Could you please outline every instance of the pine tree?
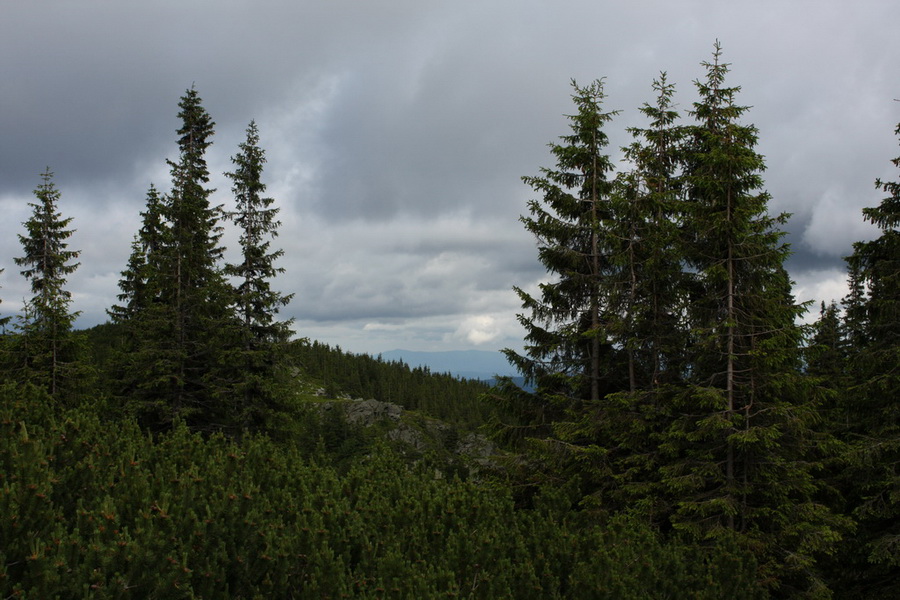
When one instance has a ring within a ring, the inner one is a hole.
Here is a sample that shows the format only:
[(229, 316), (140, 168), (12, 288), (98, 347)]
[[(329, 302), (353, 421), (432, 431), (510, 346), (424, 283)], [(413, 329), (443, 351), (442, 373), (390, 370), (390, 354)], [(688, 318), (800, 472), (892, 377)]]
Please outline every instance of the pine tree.
[(75, 272), (80, 263), (71, 262), (78, 257), (79, 251), (69, 250), (67, 240), (75, 230), (67, 229), (73, 218), (62, 218), (57, 206), (61, 196), (52, 179), (53, 175), (49, 168), (41, 175), (42, 181), (34, 191), (37, 201), (29, 204), (33, 210), (31, 218), (24, 223), (28, 235), (18, 235), (25, 255), (14, 259), (17, 265), (25, 268), (20, 273), (31, 282), (32, 297), (26, 303), (25, 315), (19, 326), (18, 353), (24, 378), (43, 385), (53, 398), (71, 397), (81, 374), (78, 362), (79, 343), (72, 331), (73, 324), (79, 313), (70, 310), (71, 294), (66, 288), (67, 276)]
[[(900, 388), (900, 232), (900, 180), (891, 182), (878, 179), (875, 187), (888, 194), (879, 206), (863, 209), (865, 218), (880, 228), (882, 234), (874, 240), (854, 243), (854, 252), (847, 259), (850, 276), (850, 293), (845, 301), (846, 311), (845, 323), (849, 333), (851, 386), (846, 395), (842, 435), (851, 446), (851, 467), (847, 470), (850, 500), (860, 524), (858, 538), (863, 548), (851, 551), (851, 557), (865, 556), (868, 564), (859, 565), (861, 573), (855, 586), (869, 597), (878, 598), (896, 597), (900, 590), (900, 499), (900, 406), (897, 399)], [(899, 157), (891, 161), (900, 168)], [(894, 132), (900, 137), (900, 123)]]
[(270, 250), (270, 238), (278, 236), (277, 208), (273, 208), (274, 199), (263, 196), (266, 188), (261, 178), (266, 159), (264, 150), (259, 147), (259, 133), (254, 121), (247, 128), (245, 142), (240, 144), (240, 153), (231, 158), (236, 170), (225, 174), (233, 181), (232, 191), (236, 200), (237, 210), (226, 215), (240, 228), (241, 263), (227, 265), (224, 273), (237, 279), (235, 291), (235, 303), (239, 324), (239, 344), (234, 350), (233, 364), (240, 369), (235, 392), (243, 398), (243, 405), (239, 411), (243, 424), (258, 423), (265, 414), (276, 407), (277, 392), (274, 386), (280, 357), (284, 354), (284, 344), (291, 335), (290, 322), (280, 322), (275, 320), (280, 308), (288, 304), (292, 296), (279, 293), (271, 288), (271, 280), (285, 270), (275, 266), (275, 261), (283, 255), (283, 250)]
[(604, 238), (604, 224), (611, 217), (608, 204), (611, 185), (608, 175), (613, 168), (609, 155), (604, 152), (609, 140), (603, 128), (617, 113), (601, 110), (605, 95), (602, 81), (597, 80), (583, 88), (572, 82), (577, 113), (569, 116), (571, 133), (549, 147), (557, 162), (556, 169), (542, 169), (542, 176), (523, 177), (523, 181), (543, 196), (542, 201), (532, 200), (528, 205), (531, 215), (520, 219), (538, 241), (540, 261), (555, 280), (540, 284), (540, 295), (535, 297), (519, 287), (515, 288), (528, 315), (520, 314), (518, 318), (526, 330), (526, 355), (505, 351), (509, 359), (537, 390), (537, 395), (522, 394), (507, 385), (509, 400), (529, 416), (523, 417), (534, 425), (547, 424), (560, 417), (566, 409), (587, 400), (597, 400), (619, 385), (611, 358), (615, 353), (608, 339), (608, 298), (603, 295), (601, 282), (612, 267), (608, 259), (610, 239)]
[(137, 350), (131, 357), (126, 371), (133, 384), (137, 409), (146, 424), (165, 427), (176, 419), (185, 419), (194, 427), (206, 429), (227, 427), (234, 424), (233, 409), (222, 402), (225, 392), (232, 387), (222, 353), (233, 346), (234, 319), (231, 307), (233, 293), (219, 265), (225, 251), (220, 245), (222, 208), (210, 204), (209, 174), (205, 154), (214, 131), (214, 123), (204, 108), (196, 90), (191, 87), (179, 101), (181, 125), (178, 131), (179, 158), (169, 162), (173, 188), (162, 199), (151, 186), (143, 219), (143, 226), (135, 242), (129, 265), (120, 283), (124, 305), (114, 313), (115, 317), (130, 321)]
[(790, 251), (779, 228), (788, 215), (770, 216), (767, 212), (769, 195), (762, 190), (763, 158), (755, 151), (757, 128), (738, 122), (748, 108), (734, 103), (740, 88), (724, 86), (729, 65), (720, 62), (721, 48), (716, 43), (713, 62), (703, 62), (708, 77), (696, 83), (700, 98), (690, 111), (697, 123), (689, 128), (684, 167), (688, 210), (683, 240), (689, 267), (695, 275), (688, 317), (694, 335), (686, 385), (674, 401), (674, 419), (660, 440), (668, 457), (660, 472), (674, 510), (669, 518), (675, 527), (699, 539), (735, 535), (758, 555), (761, 575), (783, 594), (822, 588), (814, 560), (832, 549), (845, 523), (816, 500), (819, 485), (814, 477), (828, 439), (817, 432), (822, 394), (801, 372), (800, 351), (802, 333), (795, 320), (806, 310), (792, 300), (790, 281), (783, 264)]
[(683, 128), (677, 124), (678, 114), (672, 107), (674, 88), (663, 73), (652, 85), (657, 95), (654, 104), (645, 103), (640, 110), (650, 121), (649, 127), (629, 129), (636, 141), (623, 150), (632, 169), (617, 176), (611, 195), (611, 218), (607, 226), (615, 243), (610, 258), (617, 268), (609, 271), (601, 284), (610, 298), (610, 340), (624, 351), (627, 362), (628, 388), (588, 403), (556, 427), (556, 433), (579, 464), (585, 492), (606, 509), (642, 506), (651, 517), (664, 512), (659, 506), (659, 437), (670, 415), (670, 398), (674, 388), (684, 381), (688, 334), (684, 318), (688, 279), (680, 246), (683, 186), (681, 172)]

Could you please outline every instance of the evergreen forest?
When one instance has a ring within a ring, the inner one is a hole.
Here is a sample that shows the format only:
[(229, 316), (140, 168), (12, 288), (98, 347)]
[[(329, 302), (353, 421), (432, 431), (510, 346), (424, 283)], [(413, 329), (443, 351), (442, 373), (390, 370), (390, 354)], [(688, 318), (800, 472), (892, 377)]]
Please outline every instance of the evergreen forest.
[[(813, 598), (888, 599), (900, 597), (900, 180), (874, 182), (876, 200), (861, 216), (880, 229), (874, 240), (856, 242), (846, 261), (849, 293), (840, 301), (815, 307), (794, 298), (784, 228), (790, 215), (770, 213), (758, 136), (717, 44), (693, 86), (696, 99), (681, 115), (674, 85), (663, 72), (651, 85), (621, 162), (614, 161), (608, 138), (618, 113), (606, 107), (605, 80), (572, 84), (568, 130), (549, 146), (551, 165), (522, 180), (534, 193), (519, 221), (533, 236), (546, 279), (534, 292), (518, 287), (525, 350), (504, 350), (527, 384), (503, 377), (493, 385), (364, 355), (305, 338), (281, 312), (295, 299), (279, 291), (279, 207), (265, 192), (265, 151), (253, 120), (231, 159), (231, 206), (213, 205), (206, 154), (216, 128), (194, 86), (180, 98), (174, 153), (165, 189), (150, 185), (107, 323), (79, 331), (67, 278), (79, 268), (79, 252), (68, 245), (75, 226), (49, 168), (40, 175), (15, 261), (32, 292), (19, 313), (0, 321), (0, 599), (434, 598), (711, 599)], [(237, 235), (236, 259), (227, 260), (222, 234), (230, 227)]]

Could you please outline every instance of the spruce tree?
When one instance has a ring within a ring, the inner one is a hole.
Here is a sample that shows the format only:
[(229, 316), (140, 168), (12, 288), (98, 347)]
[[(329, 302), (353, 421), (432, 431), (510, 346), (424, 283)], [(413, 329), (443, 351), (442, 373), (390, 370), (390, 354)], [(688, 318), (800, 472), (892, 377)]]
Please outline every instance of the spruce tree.
[(63, 218), (57, 207), (61, 196), (53, 181), (53, 175), (48, 168), (41, 175), (42, 181), (34, 191), (37, 201), (29, 204), (33, 210), (32, 216), (24, 224), (27, 234), (18, 236), (25, 255), (14, 259), (16, 264), (25, 268), (20, 272), (30, 282), (33, 295), (26, 303), (25, 312), (20, 324), (16, 353), (22, 378), (42, 385), (53, 398), (71, 398), (79, 379), (85, 374), (78, 362), (79, 341), (72, 331), (73, 324), (79, 313), (71, 310), (71, 293), (66, 289), (67, 277), (77, 270), (79, 263), (73, 262), (80, 253), (69, 249), (67, 240), (75, 230), (67, 229), (73, 218)]
[(812, 327), (809, 348), (807, 352), (807, 372), (811, 375), (821, 378), (824, 385), (834, 389), (843, 389), (846, 385), (847, 362), (849, 357), (847, 336), (838, 306), (836, 302), (832, 302), (826, 305), (823, 301), (820, 306), (820, 313), (819, 317)]
[(171, 283), (163, 264), (164, 251), (170, 246), (169, 227), (163, 216), (164, 199), (152, 184), (146, 195), (146, 208), (141, 214), (142, 224), (132, 243), (132, 251), (119, 283), (120, 293), (117, 298), (122, 304), (113, 306), (108, 312), (121, 331), (122, 343), (113, 375), (114, 394), (124, 399), (127, 412), (140, 415), (146, 422), (163, 423), (170, 419), (171, 409), (168, 403), (173, 371), (180, 355), (175, 340), (175, 318), (172, 304), (165, 301), (164, 292)]
[(161, 254), (167, 243), (168, 228), (162, 217), (163, 200), (155, 186), (151, 184), (147, 193), (145, 211), (141, 212), (142, 224), (132, 243), (132, 249), (126, 269), (122, 273), (119, 285), (121, 292), (116, 298), (124, 304), (113, 306), (108, 312), (116, 323), (127, 324), (138, 319), (150, 306), (160, 298), (160, 288)]
[[(5, 336), (6, 332), (6, 328), (12, 319), (12, 316), (8, 316), (0, 318), (0, 334)], [(5, 272), (5, 269), (0, 269), (0, 276)], [(2, 303), (2, 299), (0, 299), (0, 303)]]
[(193, 425), (203, 428), (218, 428), (230, 422), (233, 417), (221, 402), (222, 391), (230, 386), (221, 373), (220, 352), (231, 344), (232, 318), (230, 307), (232, 292), (224, 277), (220, 264), (225, 249), (220, 246), (222, 210), (220, 206), (211, 206), (210, 197), (214, 190), (207, 187), (209, 175), (205, 154), (214, 132), (214, 123), (202, 105), (196, 89), (190, 88), (179, 102), (182, 125), (178, 132), (179, 157), (177, 161), (168, 161), (172, 179), (172, 187), (162, 208), (162, 213), (167, 223), (169, 239), (162, 250), (161, 269), (171, 283), (162, 288), (162, 300), (171, 312), (175, 361), (172, 384), (169, 390), (172, 414), (185, 416)]
[(779, 228), (788, 215), (770, 216), (767, 211), (769, 196), (762, 188), (763, 158), (755, 150), (757, 129), (739, 122), (748, 108), (735, 104), (739, 88), (724, 85), (729, 65), (720, 61), (721, 49), (717, 42), (712, 62), (703, 62), (708, 76), (696, 84), (700, 97), (691, 112), (697, 123), (688, 128), (684, 161), (687, 209), (683, 242), (690, 272), (694, 274), (688, 318), (693, 336), (685, 387), (673, 400), (673, 420), (659, 441), (667, 456), (661, 469), (663, 487), (673, 509), (668, 519), (677, 528), (699, 539), (733, 536), (757, 554), (761, 574), (780, 594), (815, 593), (822, 585), (815, 558), (831, 551), (845, 523), (817, 500), (819, 485), (815, 477), (828, 439), (817, 431), (823, 394), (801, 373), (800, 350), (803, 335), (796, 321), (805, 310), (791, 296), (791, 282), (783, 265), (790, 251)]
[(237, 210), (226, 215), (240, 228), (241, 263), (227, 265), (224, 273), (236, 279), (234, 304), (238, 319), (239, 343), (232, 351), (233, 359), (228, 361), (239, 369), (235, 391), (244, 401), (238, 412), (243, 425), (257, 424), (277, 405), (276, 372), (286, 342), (291, 334), (290, 323), (276, 320), (280, 308), (286, 305), (292, 297), (272, 289), (270, 282), (285, 269), (275, 266), (275, 261), (283, 255), (283, 250), (271, 250), (271, 239), (277, 236), (280, 223), (277, 219), (278, 208), (273, 207), (274, 199), (265, 196), (266, 185), (261, 181), (266, 153), (259, 146), (259, 133), (255, 122), (250, 122), (246, 132), (246, 140), (239, 146), (240, 152), (231, 158), (236, 169), (226, 174), (232, 181)]
[(642, 506), (645, 513), (657, 518), (665, 510), (659, 507), (659, 468), (661, 459), (658, 439), (670, 416), (670, 395), (684, 381), (686, 355), (689, 338), (684, 316), (688, 281), (680, 239), (683, 223), (681, 157), (684, 133), (673, 105), (674, 87), (663, 73), (653, 84), (655, 103), (645, 103), (640, 110), (649, 121), (649, 127), (629, 129), (636, 141), (623, 150), (631, 168), (617, 176), (610, 196), (611, 218), (606, 226), (614, 242), (610, 259), (616, 267), (608, 272), (600, 284), (609, 298), (610, 341), (624, 353), (628, 387), (590, 403), (556, 426), (556, 433), (578, 464), (584, 492), (606, 509)]
[[(857, 564), (859, 572), (854, 593), (863, 593), (872, 598), (896, 597), (900, 590), (900, 497), (900, 411), (897, 397), (900, 392), (900, 236), (900, 181), (885, 181), (878, 179), (875, 188), (887, 193), (878, 206), (863, 209), (865, 218), (880, 228), (881, 234), (874, 240), (855, 243), (852, 255), (847, 259), (850, 276), (850, 293), (845, 301), (845, 322), (849, 332), (851, 385), (844, 401), (842, 437), (851, 446), (850, 467), (847, 471), (850, 503), (860, 523), (857, 537), (862, 548), (850, 550), (850, 558), (865, 557), (866, 563)], [(891, 161), (900, 168), (899, 157)], [(900, 123), (894, 131), (900, 138)]]
[(682, 380), (687, 332), (683, 320), (687, 280), (679, 239), (683, 223), (681, 158), (684, 128), (677, 124), (678, 114), (673, 108), (674, 87), (663, 72), (652, 86), (657, 95), (654, 104), (645, 103), (640, 110), (650, 122), (649, 127), (629, 129), (636, 141), (623, 150), (632, 169), (617, 177), (613, 198), (614, 226), (619, 232), (620, 250), (615, 255), (621, 264), (620, 283), (609, 282), (619, 290), (618, 312), (621, 324), (617, 333), (617, 342), (628, 354), (629, 391), (647, 390)]
[(612, 387), (609, 358), (613, 351), (608, 339), (606, 316), (607, 300), (602, 293), (600, 283), (611, 267), (608, 260), (609, 240), (604, 238), (603, 224), (609, 217), (610, 173), (614, 167), (605, 149), (609, 141), (603, 128), (617, 113), (602, 110), (605, 97), (603, 82), (598, 80), (585, 87), (572, 83), (577, 113), (569, 116), (571, 133), (549, 147), (557, 162), (555, 169), (542, 169), (541, 176), (523, 177), (523, 181), (543, 196), (542, 201), (533, 200), (527, 205), (531, 214), (520, 219), (537, 240), (539, 259), (555, 280), (540, 284), (540, 293), (536, 298), (521, 288), (515, 288), (528, 314), (519, 314), (519, 320), (526, 330), (525, 356), (506, 350), (508, 358), (538, 390), (539, 394), (562, 405), (576, 404), (585, 399), (599, 399)]
[(176, 419), (186, 419), (192, 426), (203, 429), (220, 429), (234, 424), (233, 408), (222, 402), (226, 392), (233, 384), (223, 363), (223, 352), (233, 344), (234, 318), (231, 309), (233, 294), (220, 266), (224, 250), (220, 245), (222, 208), (210, 204), (209, 173), (205, 156), (214, 132), (214, 123), (204, 108), (196, 89), (190, 88), (179, 102), (181, 125), (178, 131), (179, 158), (169, 161), (172, 183), (171, 191), (162, 198), (151, 187), (141, 230), (133, 247), (132, 257), (121, 282), (121, 318), (131, 321), (137, 352), (132, 356), (127, 370), (137, 392), (137, 409), (146, 425), (165, 427)]
[[(6, 326), (9, 322), (11, 320), (11, 316), (5, 316), (7, 317), (0, 318), (0, 331), (4, 331)], [(0, 275), (2, 275), (5, 271), (5, 269), (0, 269)], [(0, 303), (2, 303), (2, 299), (0, 299)]]
[[(7, 328), (12, 319), (11, 315), (0, 318), (0, 381), (5, 380), (11, 371), (12, 336), (8, 333)], [(0, 269), (0, 274), (4, 273), (5, 269)]]

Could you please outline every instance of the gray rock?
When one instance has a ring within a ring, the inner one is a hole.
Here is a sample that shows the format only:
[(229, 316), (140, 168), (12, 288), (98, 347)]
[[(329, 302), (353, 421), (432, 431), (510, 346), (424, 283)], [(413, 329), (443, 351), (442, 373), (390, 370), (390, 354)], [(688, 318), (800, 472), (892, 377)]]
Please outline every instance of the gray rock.
[(425, 439), (421, 431), (402, 422), (395, 428), (388, 432), (387, 436), (389, 440), (400, 442), (409, 446), (418, 451), (423, 451), (426, 447)]
[(348, 403), (345, 410), (346, 418), (349, 423), (367, 426), (371, 425), (381, 420), (388, 419), (394, 421), (399, 421), (402, 413), (402, 408), (398, 405), (386, 402), (382, 402), (372, 399), (366, 400), (358, 400)]

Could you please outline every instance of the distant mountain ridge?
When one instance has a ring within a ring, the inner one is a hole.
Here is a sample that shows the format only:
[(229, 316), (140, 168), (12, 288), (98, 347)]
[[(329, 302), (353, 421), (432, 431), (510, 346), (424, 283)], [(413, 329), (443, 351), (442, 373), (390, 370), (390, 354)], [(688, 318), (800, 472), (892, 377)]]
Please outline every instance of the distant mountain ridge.
[(438, 351), (434, 352), (397, 349), (381, 353), (382, 359), (386, 361), (402, 361), (411, 367), (427, 367), (433, 373), (449, 373), (455, 376), (468, 379), (493, 380), (497, 375), (517, 377), (519, 375), (515, 368), (509, 364), (504, 354), (498, 351), (467, 350), (457, 351)]

